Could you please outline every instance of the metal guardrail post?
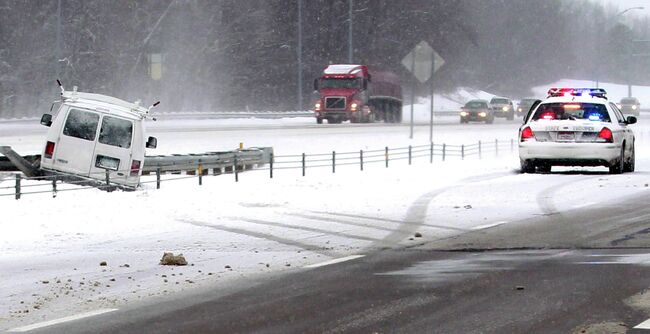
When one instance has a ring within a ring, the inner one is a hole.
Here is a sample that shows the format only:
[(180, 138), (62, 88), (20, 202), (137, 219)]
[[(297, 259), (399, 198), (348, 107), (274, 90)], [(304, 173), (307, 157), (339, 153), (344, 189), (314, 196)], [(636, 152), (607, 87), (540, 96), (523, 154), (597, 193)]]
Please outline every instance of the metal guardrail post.
[(272, 151), (269, 156), (269, 165), (270, 177), (272, 180), (273, 176), (273, 168), (274, 158), (274, 154)]
[(15, 199), (18, 200), (21, 198), (21, 178), (20, 174), (16, 174), (15, 185)]
[(482, 159), (482, 147), (480, 139), (478, 142), (478, 151), (479, 159)]
[(302, 176), (304, 177), (306, 173), (306, 158), (305, 153), (302, 153)]
[(110, 172), (108, 169), (105, 172), (105, 177), (107, 189), (109, 189), (108, 191), (110, 191)]
[(54, 178), (52, 180), (52, 184), (53, 198), (56, 198), (57, 194), (57, 179), (55, 175)]
[(238, 164), (237, 157), (235, 154), (234, 160), (233, 169), (235, 176), (235, 180), (237, 183), (239, 178), (238, 175), (238, 171), (237, 166)]
[(498, 139), (495, 139), (495, 154), (497, 157), (499, 152)]
[(412, 147), (410, 144), (408, 147), (408, 164), (411, 165), (412, 161)]
[(510, 142), (510, 152), (513, 153), (514, 151), (514, 141), (511, 137)]
[(461, 146), (461, 160), (464, 160), (465, 154), (465, 146), (463, 143)]
[(388, 168), (389, 162), (389, 149), (386, 145), (385, 150), (385, 167)]
[(364, 170), (363, 159), (363, 150), (360, 150), (360, 170), (362, 171)]
[(432, 141), (430, 144), (430, 163), (433, 163), (434, 148), (434, 144)]
[(443, 143), (442, 152), (442, 161), (445, 161), (446, 157), (446, 143)]
[(161, 169), (159, 166), (156, 170), (156, 189), (160, 189), (161, 179)]
[(335, 173), (336, 169), (335, 170), (336, 164), (336, 155), (335, 151), (332, 151), (332, 173)]
[(202, 184), (203, 169), (201, 161), (201, 159), (199, 159), (198, 162), (198, 174), (199, 186), (203, 185)]

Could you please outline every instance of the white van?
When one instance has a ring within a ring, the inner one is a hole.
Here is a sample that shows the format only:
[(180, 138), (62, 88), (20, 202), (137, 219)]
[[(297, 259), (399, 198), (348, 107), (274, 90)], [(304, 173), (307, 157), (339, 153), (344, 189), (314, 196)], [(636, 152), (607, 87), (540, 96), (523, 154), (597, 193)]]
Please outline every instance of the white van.
[(41, 169), (105, 181), (107, 172), (111, 183), (134, 188), (138, 186), (145, 155), (145, 148), (155, 148), (157, 144), (156, 138), (150, 137), (145, 141), (144, 120), (151, 110), (140, 106), (138, 102), (132, 103), (108, 96), (98, 94), (77, 92), (75, 87), (73, 91), (62, 91), (62, 99), (56, 115), (44, 114), (41, 119), (41, 124), (50, 127), (41, 159)]

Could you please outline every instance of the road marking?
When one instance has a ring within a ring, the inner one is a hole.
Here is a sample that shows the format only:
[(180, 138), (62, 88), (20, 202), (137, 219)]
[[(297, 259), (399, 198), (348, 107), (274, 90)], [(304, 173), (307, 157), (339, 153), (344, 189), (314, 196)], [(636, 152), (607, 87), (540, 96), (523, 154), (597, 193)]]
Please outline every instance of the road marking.
[(485, 229), (489, 228), (494, 227), (508, 223), (507, 221), (501, 221), (499, 222), (493, 223), (476, 226), (471, 229), (474, 230), (478, 230)]
[(9, 332), (25, 332), (41, 328), (72, 321), (90, 317), (115, 311), (119, 309), (99, 309), (97, 310), (88, 312), (66, 317), (52, 320), (38, 323), (26, 326), (10, 329)]
[(581, 208), (589, 206), (596, 204), (595, 202), (589, 202), (585, 203), (572, 206), (572, 208), (577, 209), (577, 208)]
[(352, 255), (350, 256), (334, 259), (327, 261), (309, 265), (303, 267), (306, 268), (316, 268), (326, 266), (328, 265), (340, 263), (352, 260), (366, 256), (364, 255)]
[(634, 327), (634, 329), (650, 329), (650, 319), (647, 320), (641, 323)]

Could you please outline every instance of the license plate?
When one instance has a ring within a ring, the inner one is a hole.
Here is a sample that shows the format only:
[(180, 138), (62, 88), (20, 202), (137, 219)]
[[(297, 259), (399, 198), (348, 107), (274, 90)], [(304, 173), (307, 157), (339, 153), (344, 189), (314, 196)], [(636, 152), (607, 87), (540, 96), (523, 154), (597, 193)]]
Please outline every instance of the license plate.
[(573, 132), (558, 132), (557, 139), (559, 141), (573, 141), (575, 140), (575, 136)]

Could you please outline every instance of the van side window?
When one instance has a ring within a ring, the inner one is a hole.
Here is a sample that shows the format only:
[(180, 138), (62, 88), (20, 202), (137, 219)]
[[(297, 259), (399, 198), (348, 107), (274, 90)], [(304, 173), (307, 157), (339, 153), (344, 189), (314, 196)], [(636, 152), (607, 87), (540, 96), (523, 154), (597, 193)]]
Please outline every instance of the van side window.
[(68, 114), (68, 116), (63, 130), (63, 134), (69, 136), (86, 140), (93, 141), (95, 140), (96, 132), (99, 121), (99, 115), (95, 113), (75, 109), (71, 109)]
[(133, 128), (133, 123), (130, 121), (109, 116), (104, 116), (99, 137), (99, 142), (103, 144), (125, 148), (130, 148), (131, 144)]

